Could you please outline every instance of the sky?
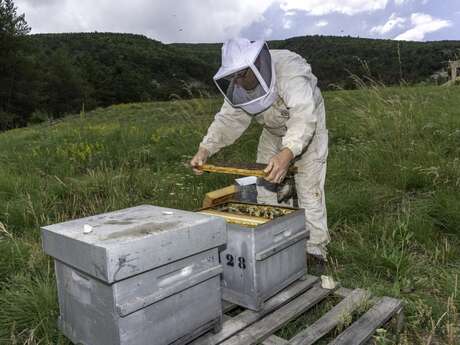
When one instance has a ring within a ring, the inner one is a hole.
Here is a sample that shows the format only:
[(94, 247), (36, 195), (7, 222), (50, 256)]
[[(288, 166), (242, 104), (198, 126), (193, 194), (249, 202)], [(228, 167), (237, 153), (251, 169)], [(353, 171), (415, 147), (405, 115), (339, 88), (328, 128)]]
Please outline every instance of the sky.
[(180, 42), (221, 42), (233, 37), (246, 37), (250, 39), (283, 39), (296, 36), (315, 35), (328, 35), (361, 37), (417, 41), (460, 40), (460, 0), (181, 0), (18, 0), (14, 0), (20, 14), (24, 13), (33, 33), (82, 32), (118, 32), (142, 34), (165, 43)]

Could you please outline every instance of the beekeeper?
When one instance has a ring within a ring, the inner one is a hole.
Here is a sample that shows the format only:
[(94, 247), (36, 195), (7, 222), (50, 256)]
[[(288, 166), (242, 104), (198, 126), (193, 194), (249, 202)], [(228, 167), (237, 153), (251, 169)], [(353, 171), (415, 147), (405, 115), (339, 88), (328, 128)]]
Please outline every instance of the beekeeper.
[(317, 84), (317, 79), (312, 73), (310, 65), (299, 55), (287, 50), (270, 50), (264, 41), (251, 41), (241, 38), (226, 41), (222, 48), (222, 65), (213, 79), (225, 98), (222, 108), (216, 115), (200, 145), (198, 151), (190, 163), (197, 175), (202, 172), (196, 168), (221, 149), (235, 142), (249, 126), (252, 119), (263, 125), (257, 151), (257, 162), (268, 164), (265, 172), (269, 175), (264, 179), (259, 179), (257, 183), (258, 203), (278, 204), (277, 193), (282, 186), (288, 169), (291, 164), (295, 165), (298, 171), (294, 178), (300, 207), (305, 209), (306, 225), (310, 232), (310, 238), (307, 244), (307, 253), (326, 260), (326, 246), (330, 240), (327, 224), (324, 190), (328, 149), (328, 132), (326, 128), (325, 110), (322, 96)]

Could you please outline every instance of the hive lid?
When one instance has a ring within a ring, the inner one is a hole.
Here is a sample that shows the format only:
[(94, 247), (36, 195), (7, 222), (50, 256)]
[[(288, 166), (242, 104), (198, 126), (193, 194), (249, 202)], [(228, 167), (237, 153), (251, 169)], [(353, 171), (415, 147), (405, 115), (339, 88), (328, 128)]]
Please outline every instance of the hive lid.
[(222, 218), (185, 211), (147, 205), (140, 206), (57, 224), (48, 226), (42, 228), (42, 238), (44, 251), (51, 256), (92, 276), (110, 283), (147, 271), (154, 268), (226, 243), (226, 223)]

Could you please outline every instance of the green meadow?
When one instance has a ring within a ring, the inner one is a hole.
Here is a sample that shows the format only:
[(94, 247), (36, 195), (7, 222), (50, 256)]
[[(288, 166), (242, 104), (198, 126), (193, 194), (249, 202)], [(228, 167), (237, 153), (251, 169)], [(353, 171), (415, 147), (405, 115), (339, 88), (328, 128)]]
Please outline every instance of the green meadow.
[[(326, 193), (329, 223), (332, 239), (327, 272), (344, 286), (369, 288), (376, 296), (392, 296), (404, 300), (406, 317), (405, 328), (399, 340), (400, 344), (460, 344), (460, 290), (459, 286), (460, 264), (460, 87), (385, 87), (372, 84), (355, 91), (324, 92), (330, 133), (330, 147)], [(209, 174), (194, 176), (186, 164), (193, 154), (222, 100), (197, 97), (189, 100), (173, 99), (167, 102), (121, 104), (68, 117), (63, 120), (0, 133), (0, 344), (69, 344), (56, 328), (58, 309), (53, 263), (41, 250), (40, 226), (146, 203), (188, 210), (199, 208), (205, 193), (231, 184), (234, 177)], [(254, 123), (235, 145), (224, 150), (210, 160), (254, 162), (260, 128)], [(311, 322), (311, 317), (305, 316), (277, 333), (287, 338)], [(375, 344), (392, 344), (397, 341), (391, 332), (382, 330), (374, 339)], [(312, 312), (320, 314), (329, 306), (325, 303)]]

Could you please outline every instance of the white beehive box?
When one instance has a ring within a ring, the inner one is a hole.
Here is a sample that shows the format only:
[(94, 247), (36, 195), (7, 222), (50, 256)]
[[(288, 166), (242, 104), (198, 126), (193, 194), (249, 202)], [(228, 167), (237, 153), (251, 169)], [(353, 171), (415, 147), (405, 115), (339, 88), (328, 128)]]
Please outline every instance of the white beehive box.
[[(309, 233), (305, 224), (305, 213), (303, 209), (254, 204), (237, 201), (231, 201), (200, 210), (201, 213), (218, 215), (227, 220), (228, 241), (226, 249), (220, 253), (221, 261), (224, 269), (222, 284), (223, 296), (224, 300), (255, 310), (261, 310), (264, 302), (296, 280), (304, 276), (307, 270), (306, 257), (306, 243)], [(251, 209), (255, 213), (269, 213), (273, 211), (281, 211), (282, 215), (272, 219), (266, 219), (262, 216), (255, 217), (236, 212), (228, 211), (235, 207)]]
[(185, 344), (190, 338), (211, 329), (220, 327), (222, 317), (220, 279), (222, 268), (219, 262), (218, 247), (226, 243), (226, 225), (223, 219), (190, 212), (145, 205), (44, 227), (42, 231), (43, 246), (46, 253), (55, 258), (60, 310), (59, 327), (72, 342), (88, 345), (147, 345)]

